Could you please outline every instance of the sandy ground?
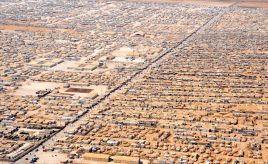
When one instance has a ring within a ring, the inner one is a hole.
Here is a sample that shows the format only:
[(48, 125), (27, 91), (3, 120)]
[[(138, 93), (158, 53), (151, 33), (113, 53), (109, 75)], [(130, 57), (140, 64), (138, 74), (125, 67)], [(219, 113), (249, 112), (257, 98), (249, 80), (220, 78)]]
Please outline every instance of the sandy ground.
[[(37, 164), (58, 164), (60, 160), (61, 161), (65, 160), (67, 156), (65, 154), (53, 152), (47, 152), (39, 151), (35, 154), (38, 154), (39, 159), (40, 158), (36, 163)], [(28, 159), (27, 161), (25, 157), (23, 163), (30, 163), (31, 159), (32, 158), (28, 158)], [(30, 156), (33, 157), (35, 156)]]
[(0, 164), (11, 164), (13, 162), (4, 161), (0, 161)]
[(145, 60), (141, 58), (136, 58), (133, 60), (128, 59), (125, 57), (115, 57), (117, 58), (113, 59), (113, 61), (120, 62), (128, 62), (139, 63), (143, 63)]
[(267, 8), (268, 10), (268, 0), (128, 0), (131, 1), (147, 2), (162, 3), (175, 3), (192, 4), (210, 6), (222, 7), (226, 7), (230, 6), (234, 4), (237, 6), (241, 7), (258, 8)]
[(265, 1), (261, 2), (241, 2), (236, 5), (240, 7), (257, 8), (267, 8), (268, 10), (268, 1), (263, 0)]
[[(87, 97), (93, 92), (98, 94), (100, 96), (106, 95), (105, 94), (108, 89), (108, 87), (104, 85), (92, 85), (88, 87), (82, 87), (80, 88), (87, 89), (91, 89), (93, 90), (89, 93), (85, 93), (71, 92), (66, 92), (67, 89), (66, 88), (62, 88), (60, 91), (60, 93), (64, 93), (67, 94), (65, 93), (73, 94), (74, 97), (83, 97), (81, 98)], [(79, 88), (81, 87), (77, 87), (75, 88)]]
[(50, 82), (45, 82), (31, 81), (29, 80), (27, 81), (21, 84), (23, 85), (21, 86), (13, 93), (11, 94), (15, 95), (19, 95), (23, 96), (28, 95), (36, 95), (36, 92), (40, 90), (51, 89), (53, 89), (61, 86), (63, 84)]
[(133, 51), (133, 49), (129, 47), (121, 47), (121, 48), (112, 52), (112, 55), (115, 56), (128, 56), (128, 53), (132, 53)]
[(103, 85), (92, 85), (88, 88), (93, 89), (94, 92), (97, 93), (102, 96), (105, 94), (108, 88), (107, 86)]
[(0, 32), (1, 30), (10, 31), (24, 31), (39, 32), (43, 32), (47, 33), (52, 31), (53, 30), (60, 30), (62, 32), (66, 32), (72, 34), (85, 34), (82, 32), (77, 32), (76, 30), (72, 29), (65, 29), (51, 28), (41, 27), (31, 26), (15, 25), (1, 25), (0, 23)]
[[(61, 63), (49, 69), (55, 71), (60, 71), (75, 72), (80, 72), (82, 71), (78, 71), (71, 69), (70, 68), (70, 67), (74, 67), (78, 64), (82, 62), (80, 61), (65, 61)], [(91, 71), (86, 71), (89, 72)], [(83, 72), (85, 72), (84, 70)]]
[(29, 31), (38, 32), (36, 31), (47, 32), (51, 30), (51, 29), (43, 27), (40, 27), (26, 26), (10, 25), (0, 25), (0, 30), (5, 30), (20, 31)]
[[(68, 159), (66, 154), (59, 153), (55, 152), (48, 152), (38, 151), (37, 153), (39, 158), (41, 158), (35, 163), (38, 164), (58, 164), (60, 160), (61, 161), (64, 161)], [(75, 163), (86, 164), (114, 164), (114, 162), (102, 162), (98, 161), (84, 160), (81, 158), (79, 159), (74, 159)], [(150, 162), (147, 160), (141, 160), (142, 162), (142, 164), (147, 164)], [(25, 157), (24, 160), (25, 163), (30, 162), (31, 159), (25, 160)], [(7, 164), (6, 162), (5, 164)], [(0, 163), (1, 164), (1, 161)]]
[[(113, 162), (106, 162), (94, 161), (86, 160), (78, 159), (74, 161), (80, 164), (116, 164)], [(148, 164), (151, 163), (147, 160), (141, 160), (142, 164)]]
[[(235, 2), (231, 1), (227, 1), (211, 0), (142, 0), (139, 2), (146, 2), (163, 3), (175, 3), (192, 4), (201, 5), (212, 6), (223, 7), (227, 7), (233, 4)], [(138, 1), (136, 0), (128, 0), (131, 1)]]

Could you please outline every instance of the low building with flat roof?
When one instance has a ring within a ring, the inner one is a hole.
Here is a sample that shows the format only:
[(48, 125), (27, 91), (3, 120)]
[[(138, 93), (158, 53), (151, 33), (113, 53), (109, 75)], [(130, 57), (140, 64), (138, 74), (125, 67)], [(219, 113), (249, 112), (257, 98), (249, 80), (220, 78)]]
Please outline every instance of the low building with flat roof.
[(113, 162), (116, 163), (132, 164), (139, 164), (140, 163), (140, 159), (137, 157), (123, 156), (114, 156), (113, 158)]
[(83, 159), (86, 160), (98, 161), (105, 162), (109, 162), (110, 156), (111, 155), (104, 154), (90, 153), (86, 153), (82, 155)]

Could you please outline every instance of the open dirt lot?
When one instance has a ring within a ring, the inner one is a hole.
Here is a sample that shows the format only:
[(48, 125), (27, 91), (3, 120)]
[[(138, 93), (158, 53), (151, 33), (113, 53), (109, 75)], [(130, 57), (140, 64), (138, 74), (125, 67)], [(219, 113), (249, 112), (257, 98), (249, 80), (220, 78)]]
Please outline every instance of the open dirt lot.
[(38, 32), (36, 31), (47, 32), (51, 30), (51, 29), (43, 27), (37, 27), (29, 26), (25, 26), (9, 25), (0, 25), (0, 30), (4, 30), (15, 31), (29, 31)]
[(23, 83), (21, 87), (12, 94), (17, 95), (36, 95), (36, 93), (38, 90), (53, 89), (57, 87), (59, 87), (62, 85), (58, 83), (45, 82), (29, 81), (25, 81), (27, 82)]
[[(268, 0), (140, 0), (138, 1), (140, 2), (148, 2), (153, 3), (151, 2), (158, 3), (179, 3), (186, 4), (203, 5), (208, 6), (223, 7), (227, 7), (233, 5), (241, 7), (258, 8), (268, 8)], [(137, 1), (139, 0), (130, 0), (128, 1)]]

